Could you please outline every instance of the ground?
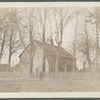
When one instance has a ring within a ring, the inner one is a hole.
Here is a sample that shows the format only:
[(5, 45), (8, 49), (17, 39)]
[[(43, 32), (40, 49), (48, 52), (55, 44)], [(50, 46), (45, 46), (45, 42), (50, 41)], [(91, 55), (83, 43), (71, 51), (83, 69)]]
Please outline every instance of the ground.
[(88, 80), (89, 81), (85, 80), (86, 81), (82, 80), (69, 80), (53, 79), (48, 79), (50, 80), (44, 79), (41, 81), (38, 79), (33, 80), (35, 79), (0, 79), (0, 92), (100, 92), (100, 81), (94, 81), (90, 80), (92, 81)]

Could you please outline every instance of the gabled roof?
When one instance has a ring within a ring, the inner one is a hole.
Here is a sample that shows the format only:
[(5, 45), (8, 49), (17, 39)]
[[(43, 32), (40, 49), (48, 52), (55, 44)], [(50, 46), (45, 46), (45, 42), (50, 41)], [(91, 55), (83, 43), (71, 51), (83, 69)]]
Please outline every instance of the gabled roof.
[[(56, 57), (56, 52), (58, 48), (57, 46), (53, 45), (53, 46), (46, 43), (40, 42), (42, 41), (35, 40), (34, 41), (36, 45), (44, 50), (46, 54), (55, 55)], [(73, 56), (69, 53), (63, 48), (61, 46), (60, 54), (59, 52), (60, 57), (70, 58), (73, 59)], [(20, 58), (21, 56), (25, 51), (25, 50), (19, 55)], [(27, 46), (27, 49), (30, 45), (30, 44)]]

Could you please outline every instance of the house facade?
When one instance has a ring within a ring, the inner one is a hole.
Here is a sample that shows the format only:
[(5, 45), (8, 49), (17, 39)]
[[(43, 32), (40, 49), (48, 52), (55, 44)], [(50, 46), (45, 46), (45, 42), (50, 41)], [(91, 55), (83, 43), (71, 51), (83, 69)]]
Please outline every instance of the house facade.
[[(33, 63), (32, 66), (32, 72), (37, 72), (35, 71), (42, 72), (47, 72), (45, 73), (52, 72), (56, 72), (54, 71), (63, 72), (72, 72), (73, 70), (73, 60), (74, 60), (71, 54), (67, 52), (64, 48), (61, 48), (60, 52), (59, 53), (59, 58), (57, 54), (58, 47), (56, 46), (45, 43), (35, 40), (34, 43), (32, 50), (30, 49), (31, 48), (30, 43), (27, 47), (27, 50), (30, 52), (25, 51), (25, 50), (19, 55), (20, 59), (20, 67), (21, 67), (23, 71), (30, 71), (31, 62), (30, 61), (30, 56), (33, 55), (32, 62)], [(57, 69), (56, 67), (56, 63), (57, 59), (59, 59)], [(32, 55), (31, 52), (31, 50), (32, 51)]]

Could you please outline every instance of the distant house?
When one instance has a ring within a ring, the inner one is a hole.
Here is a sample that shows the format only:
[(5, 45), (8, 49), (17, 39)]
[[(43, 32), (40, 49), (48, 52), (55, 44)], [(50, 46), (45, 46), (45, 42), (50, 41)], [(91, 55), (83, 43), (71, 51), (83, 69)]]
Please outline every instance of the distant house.
[[(58, 47), (53, 45), (52, 43), (52, 45), (45, 43), (35, 40), (34, 41), (33, 50), (34, 54), (33, 63), (33, 72), (37, 70), (39, 71), (46, 72), (55, 72), (56, 68), (55, 69), (56, 64), (56, 60), (57, 56), (56, 52), (58, 48)], [(61, 48), (59, 55), (59, 64), (57, 68), (58, 70), (56, 71), (61, 72), (66, 72), (70, 71), (70, 73), (73, 69), (73, 56), (69, 53), (63, 48)], [(20, 66), (23, 70), (24, 71), (29, 71), (30, 65), (29, 55), (25, 50), (19, 55), (20, 59)], [(30, 43), (27, 47), (28, 50), (30, 50)], [(45, 61), (44, 61), (43, 61), (43, 57), (45, 57)], [(44, 62), (46, 63), (44, 64), (43, 62)]]
[(7, 68), (8, 64), (0, 64), (0, 72), (7, 72)]

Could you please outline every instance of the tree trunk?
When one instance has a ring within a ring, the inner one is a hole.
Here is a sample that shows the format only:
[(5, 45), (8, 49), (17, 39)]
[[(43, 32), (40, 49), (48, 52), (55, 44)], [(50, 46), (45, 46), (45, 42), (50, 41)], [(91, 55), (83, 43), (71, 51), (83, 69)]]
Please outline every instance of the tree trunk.
[(3, 36), (1, 47), (0, 56), (0, 64), (1, 62), (2, 57), (5, 44), (6, 32), (5, 32)]
[(10, 66), (11, 60), (12, 53), (11, 55), (12, 47), (12, 43), (13, 33), (13, 29), (11, 33), (10, 32), (10, 36), (9, 40), (10, 38), (9, 47), (9, 52), (8, 65), (8, 71), (10, 71), (10, 67), (12, 66)]
[(0, 62), (1, 64), (2, 55), (1, 53), (0, 56)]
[(86, 55), (88, 62), (89, 69), (91, 70), (91, 63), (90, 59), (89, 46), (89, 42), (87, 30), (87, 22), (85, 20), (85, 28), (86, 40)]
[[(46, 20), (47, 12), (47, 8), (45, 8), (44, 11), (44, 18), (43, 29), (42, 33), (43, 43), (46, 43), (45, 35), (46, 31), (45, 27), (46, 29)], [(46, 52), (44, 52), (43, 59), (42, 71), (45, 72), (45, 64), (46, 56)], [(46, 48), (45, 49), (46, 51)]]
[(76, 19), (75, 32), (75, 36), (73, 46), (74, 52), (73, 56), (74, 54), (74, 60), (73, 69), (73, 73), (76, 69), (76, 41), (77, 35), (78, 23), (78, 17), (77, 15)]
[(8, 71), (10, 71), (11, 63), (12, 51), (13, 47), (12, 49), (13, 40), (12, 42), (13, 39), (14, 31), (12, 28), (11, 31), (9, 41), (9, 51), (8, 64)]
[(59, 50), (57, 49), (56, 54), (56, 58), (55, 69), (56, 73), (58, 71), (59, 61)]
[(83, 62), (83, 69), (85, 72), (85, 62)]
[(30, 26), (30, 50), (29, 54), (30, 62), (30, 73), (34, 72), (33, 71), (33, 46), (34, 42), (32, 34), (32, 29), (33, 31), (32, 26)]
[(83, 54), (84, 58), (83, 65), (83, 70), (85, 71), (86, 60), (86, 56), (84, 55)]
[(10, 73), (11, 64), (10, 66), (11, 62), (11, 54), (9, 54), (8, 63), (8, 70)]
[(76, 58), (74, 56), (74, 61), (73, 68), (73, 72), (77, 71), (76, 70)]
[[(60, 55), (62, 43), (63, 35), (63, 19), (62, 12), (62, 8), (60, 8), (60, 23), (61, 21), (60, 26), (60, 35), (58, 37), (58, 49), (57, 53), (56, 57), (57, 55), (56, 60), (56, 71), (58, 71), (58, 68), (60, 59)], [(60, 41), (59, 39), (60, 37)]]
[(33, 71), (33, 56), (30, 60), (30, 73), (34, 72)]
[(42, 71), (45, 72), (45, 66), (46, 68), (45, 63), (46, 57), (44, 53), (43, 58), (43, 60)]
[(74, 51), (74, 60), (73, 69), (73, 73), (76, 69), (76, 45), (75, 41), (76, 43), (76, 38), (75, 38), (73, 46), (74, 48), (73, 47)]

